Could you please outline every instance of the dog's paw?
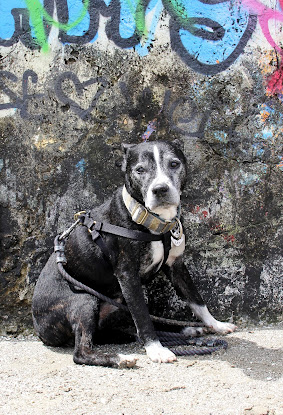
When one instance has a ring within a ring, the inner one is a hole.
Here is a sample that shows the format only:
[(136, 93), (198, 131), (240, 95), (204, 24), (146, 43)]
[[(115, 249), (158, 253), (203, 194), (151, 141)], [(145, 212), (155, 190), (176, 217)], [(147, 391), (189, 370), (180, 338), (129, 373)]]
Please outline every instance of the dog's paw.
[(138, 358), (133, 355), (126, 355), (120, 354), (118, 355), (119, 359), (118, 364), (118, 368), (131, 368), (135, 366), (138, 359)]
[(228, 334), (234, 332), (237, 328), (238, 327), (231, 323), (222, 322), (215, 320), (216, 321), (212, 323), (214, 324), (208, 326), (209, 331), (220, 334)]
[(185, 327), (180, 333), (186, 337), (196, 337), (201, 336), (209, 331), (208, 330), (206, 327)]
[(153, 362), (160, 363), (171, 363), (177, 360), (175, 354), (165, 347), (163, 347), (159, 341), (155, 341), (150, 343), (145, 346), (146, 352), (148, 356)]

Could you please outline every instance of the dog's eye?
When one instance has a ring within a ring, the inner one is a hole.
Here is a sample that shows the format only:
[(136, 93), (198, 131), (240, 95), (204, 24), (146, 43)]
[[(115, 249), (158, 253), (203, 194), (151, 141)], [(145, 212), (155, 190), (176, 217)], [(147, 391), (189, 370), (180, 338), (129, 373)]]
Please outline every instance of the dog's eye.
[(144, 167), (140, 166), (135, 169), (137, 173), (141, 174), (145, 172), (145, 171)]
[(180, 162), (179, 160), (172, 160), (170, 163), (170, 167), (174, 169), (176, 169), (178, 166), (179, 168)]

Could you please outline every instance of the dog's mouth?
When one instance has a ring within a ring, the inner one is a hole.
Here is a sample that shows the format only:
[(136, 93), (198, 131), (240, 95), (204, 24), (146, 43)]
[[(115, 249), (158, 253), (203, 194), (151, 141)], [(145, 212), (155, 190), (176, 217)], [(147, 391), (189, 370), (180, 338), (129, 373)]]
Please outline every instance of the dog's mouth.
[(162, 187), (158, 192), (153, 189), (149, 189), (146, 195), (145, 200), (145, 207), (155, 214), (158, 215), (165, 220), (172, 220), (177, 214), (177, 210), (180, 203), (180, 196), (178, 190), (167, 187), (166, 191), (162, 191)]
[(176, 217), (177, 215), (178, 209), (178, 205), (170, 203), (164, 203), (160, 204), (156, 204), (158, 205), (152, 207), (148, 206), (145, 207), (151, 212), (163, 219), (163, 220), (170, 221)]

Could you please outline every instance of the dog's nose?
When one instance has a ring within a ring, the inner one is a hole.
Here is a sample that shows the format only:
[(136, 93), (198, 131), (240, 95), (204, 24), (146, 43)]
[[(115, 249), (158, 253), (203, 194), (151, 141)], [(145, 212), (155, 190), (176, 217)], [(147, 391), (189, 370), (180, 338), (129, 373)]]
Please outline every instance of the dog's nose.
[(152, 190), (153, 194), (157, 196), (161, 196), (165, 195), (168, 191), (169, 190), (169, 186), (166, 184), (159, 184), (155, 186)]

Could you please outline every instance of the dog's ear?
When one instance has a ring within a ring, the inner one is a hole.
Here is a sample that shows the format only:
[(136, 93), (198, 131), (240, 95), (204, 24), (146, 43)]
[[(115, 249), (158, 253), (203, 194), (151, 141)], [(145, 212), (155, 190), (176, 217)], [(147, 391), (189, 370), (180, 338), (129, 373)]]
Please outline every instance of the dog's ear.
[(128, 150), (133, 147), (135, 147), (135, 144), (132, 144), (122, 143), (121, 146), (125, 154), (127, 154)]
[(121, 167), (121, 169), (124, 173), (126, 170), (127, 158), (129, 150), (133, 147), (135, 147), (135, 144), (130, 144), (122, 143), (121, 146), (123, 150), (124, 154), (124, 156), (123, 161)]
[(172, 143), (177, 147), (183, 152), (184, 152), (184, 142), (178, 139), (174, 139)]

